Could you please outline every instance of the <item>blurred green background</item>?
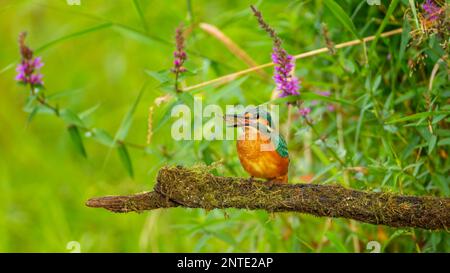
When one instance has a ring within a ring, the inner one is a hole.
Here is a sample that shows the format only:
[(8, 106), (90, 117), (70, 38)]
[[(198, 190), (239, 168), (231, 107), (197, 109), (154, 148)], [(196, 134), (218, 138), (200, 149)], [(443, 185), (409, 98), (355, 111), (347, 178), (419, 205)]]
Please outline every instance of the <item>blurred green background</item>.
[[(323, 1), (211, 1), (81, 0), (81, 6), (70, 6), (63, 0), (0, 0), (0, 132), (0, 252), (70, 252), (69, 241), (78, 241), (83, 252), (370, 252), (366, 248), (368, 241), (379, 241), (382, 251), (399, 252), (449, 252), (450, 246), (449, 233), (410, 229), (397, 229), (354, 222), (344, 219), (328, 219), (293, 213), (271, 214), (262, 211), (226, 210), (208, 211), (178, 208), (141, 213), (117, 214), (85, 207), (84, 203), (89, 197), (147, 191), (153, 187), (158, 168), (167, 164), (193, 165), (223, 160), (223, 166), (217, 172), (222, 175), (246, 176), (236, 156), (235, 143), (231, 141), (196, 141), (174, 142), (170, 136), (170, 119), (163, 122), (175, 99), (154, 108), (152, 142), (146, 145), (149, 108), (157, 98), (167, 93), (150, 71), (166, 71), (171, 68), (174, 30), (182, 21), (190, 31), (187, 39), (188, 59), (186, 66), (195, 73), (183, 80), (182, 85), (187, 86), (247, 68), (246, 64), (232, 53), (219, 41), (198, 27), (201, 22), (215, 25), (260, 64), (270, 61), (271, 41), (258, 26), (248, 7), (256, 3), (266, 19), (280, 34), (289, 53), (296, 54), (326, 46), (321, 26), (328, 25), (330, 38), (336, 43), (352, 40), (355, 36), (336, 13), (327, 8)], [(438, 35), (411, 36), (405, 31), (388, 39), (379, 39), (376, 45), (358, 46), (339, 50), (336, 55), (324, 54), (297, 61), (296, 73), (302, 79), (303, 91), (330, 91), (332, 97), (348, 101), (350, 105), (333, 104), (334, 110), (329, 110), (326, 102), (305, 99), (305, 105), (314, 104), (310, 116), (319, 135), (313, 132), (298, 115), (294, 114), (288, 140), (291, 157), (291, 182), (340, 183), (349, 187), (371, 191), (385, 191), (417, 195), (449, 196), (449, 114), (431, 115), (432, 133), (428, 128), (428, 118), (387, 123), (405, 116), (434, 109), (448, 111), (450, 93), (445, 65), (441, 65), (435, 77), (432, 90), (428, 90), (430, 74), (437, 61), (444, 53)], [(39, 113), (28, 123), (29, 114), (24, 109), (29, 90), (14, 81), (15, 67), (20, 59), (16, 37), (22, 31), (28, 31), (27, 43), (46, 64), (42, 69), (47, 95), (56, 94), (49, 102), (82, 115), (89, 128), (103, 128), (113, 137), (143, 86), (147, 84), (125, 141), (146, 146), (138, 148), (128, 145), (134, 176), (130, 177), (116, 150), (100, 144), (87, 134), (83, 138), (88, 157), (82, 157), (71, 141), (65, 122), (51, 114)], [(421, 1), (381, 1), (381, 6), (370, 6), (364, 1), (337, 1), (354, 26), (358, 37), (374, 35), (377, 31), (401, 28), (415, 29), (415, 21), (410, 2), (421, 12)], [(252, 74), (221, 86), (209, 86), (190, 93), (204, 97), (204, 104), (259, 104), (269, 101), (274, 85), (269, 78)], [(286, 135), (287, 110), (283, 103), (281, 114), (282, 132)], [(345, 167), (339, 164), (333, 154), (345, 162)], [(326, 135), (326, 143), (318, 139)]]

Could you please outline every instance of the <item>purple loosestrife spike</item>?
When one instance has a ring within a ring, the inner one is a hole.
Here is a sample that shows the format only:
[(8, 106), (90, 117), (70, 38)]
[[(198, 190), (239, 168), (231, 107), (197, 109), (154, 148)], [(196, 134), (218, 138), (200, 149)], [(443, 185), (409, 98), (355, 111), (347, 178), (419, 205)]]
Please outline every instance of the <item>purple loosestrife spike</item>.
[(300, 95), (299, 91), (300, 85), (298, 78), (294, 74), (295, 61), (293, 57), (287, 53), (285, 49), (282, 48), (282, 42), (276, 33), (274, 29), (269, 26), (264, 20), (261, 12), (256, 9), (252, 4), (251, 8), (261, 28), (267, 32), (273, 41), (273, 45), (272, 60), (275, 65), (274, 76), (273, 78), (276, 84), (277, 90), (280, 91), (279, 97), (284, 97), (292, 95)]
[(21, 83), (25, 84), (29, 84), (32, 86), (43, 86), (43, 75), (39, 73), (40, 68), (45, 64), (42, 61), (41, 57), (33, 58), (33, 52), (25, 43), (26, 33), (22, 32), (19, 36), (19, 45), (21, 57), (21, 63), (17, 66), (16, 70), (18, 73), (16, 76), (15, 80)]
[(422, 6), (422, 7), (427, 14), (428, 19), (431, 21), (437, 20), (442, 9), (432, 0), (426, 0), (426, 1)]
[(174, 63), (173, 61), (174, 66), (171, 71), (174, 73), (182, 73), (186, 71), (186, 70), (183, 66), (184, 63), (187, 58), (187, 56), (184, 47), (184, 43), (185, 43), (183, 35), (183, 27), (181, 24), (176, 30), (175, 40), (176, 44), (176, 49), (174, 53), (173, 52), (174, 58)]
[(187, 55), (185, 51), (185, 47), (184, 42), (185, 44), (183, 33), (183, 26), (181, 23), (180, 26), (176, 29), (175, 40), (176, 45), (176, 49), (173, 54), (174, 58), (175, 58), (173, 62), (173, 67), (170, 71), (175, 74), (175, 91), (180, 91), (178, 87), (178, 82), (180, 74), (186, 72), (186, 68), (183, 65), (187, 58)]

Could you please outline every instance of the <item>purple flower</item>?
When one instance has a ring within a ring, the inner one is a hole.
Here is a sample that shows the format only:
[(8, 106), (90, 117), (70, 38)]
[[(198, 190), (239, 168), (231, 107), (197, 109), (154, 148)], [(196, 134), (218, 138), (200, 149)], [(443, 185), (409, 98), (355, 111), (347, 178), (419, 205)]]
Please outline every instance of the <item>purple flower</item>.
[(26, 82), (26, 77), (24, 73), (20, 72), (16, 77), (15, 80), (21, 82)]
[(279, 46), (275, 44), (275, 47), (273, 48), (272, 59), (275, 65), (274, 77), (273, 78), (277, 86), (277, 90), (281, 91), (279, 97), (284, 97), (292, 95), (297, 95), (301, 94), (298, 91), (300, 87), (298, 78), (293, 74), (294, 66), (294, 60), (292, 56), (288, 54), (284, 49)]
[(44, 65), (41, 61), (37, 61), (37, 57), (36, 59), (26, 60), (28, 59), (23, 59), (21, 63), (17, 66), (16, 70), (18, 73), (15, 79), (19, 82), (26, 84), (31, 84), (35, 86), (42, 85), (43, 85), (43, 75), (39, 73), (39, 69)]
[(331, 112), (334, 112), (336, 108), (335, 107), (333, 104), (328, 104), (327, 106), (327, 110)]
[(422, 6), (422, 7), (427, 14), (428, 19), (432, 21), (437, 20), (442, 9), (432, 0), (426, 0), (426, 1)]
[(41, 74), (32, 74), (29, 79), (29, 82), (33, 85), (43, 85), (43, 80), (42, 82), (43, 75)]
[(43, 85), (43, 75), (38, 72), (43, 67), (44, 63), (42, 61), (41, 57), (33, 58), (33, 53), (31, 49), (25, 45), (25, 38), (26, 34), (22, 32), (19, 36), (19, 43), (20, 51), (22, 59), (20, 64), (17, 66), (16, 70), (18, 73), (16, 76), (15, 80), (21, 83), (28, 84), (32, 86), (38, 86)]
[(294, 95), (298, 95), (301, 93), (298, 92), (300, 85), (298, 78), (294, 74), (295, 61), (293, 57), (287, 53), (285, 49), (282, 48), (282, 42), (276, 33), (274, 29), (269, 26), (264, 20), (260, 11), (258, 11), (254, 6), (250, 6), (261, 28), (267, 32), (273, 41), (273, 45), (272, 60), (275, 65), (274, 76), (273, 78), (276, 84), (277, 90), (281, 91), (280, 92), (279, 97), (284, 97)]
[(33, 61), (33, 65), (35, 69), (39, 69), (43, 67), (44, 65), (43, 61), (42, 63), (42, 58), (40, 57), (36, 57)]
[[(316, 94), (321, 96), (328, 97), (331, 95), (331, 92), (329, 91), (316, 90), (315, 92)], [(327, 103), (326, 108), (329, 112), (331, 112), (335, 111), (335, 106), (332, 104), (328, 104)], [(310, 106), (315, 106), (319, 105), (319, 101), (317, 100), (313, 100), (310, 102)], [(300, 113), (307, 111), (309, 111), (307, 110), (302, 110)], [(312, 110), (310, 109), (309, 109), (310, 112)]]
[(301, 94), (298, 91), (300, 87), (298, 78), (294, 74), (294, 61), (293, 57), (286, 52), (280, 45), (275, 43), (273, 50), (272, 56), (272, 60), (275, 65), (274, 77), (273, 78), (276, 84), (277, 88), (281, 92), (279, 96), (284, 97), (292, 95), (297, 95)]
[(186, 71), (186, 70), (183, 66), (184, 63), (187, 58), (187, 55), (184, 48), (184, 47), (183, 26), (181, 24), (176, 30), (175, 40), (176, 44), (176, 49), (173, 54), (174, 58), (175, 58), (173, 62), (174, 67), (170, 70), (178, 76), (180, 74)]
[(308, 107), (304, 107), (299, 109), (299, 114), (304, 117), (305, 117), (310, 114), (311, 110), (312, 109)]

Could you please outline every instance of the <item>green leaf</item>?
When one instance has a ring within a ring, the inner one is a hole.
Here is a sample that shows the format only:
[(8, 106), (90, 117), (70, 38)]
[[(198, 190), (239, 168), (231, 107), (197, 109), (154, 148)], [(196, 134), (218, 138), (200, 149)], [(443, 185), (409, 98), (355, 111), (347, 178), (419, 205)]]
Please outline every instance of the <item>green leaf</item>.
[(189, 107), (193, 107), (194, 105), (194, 96), (189, 92), (182, 92), (177, 94), (177, 97), (179, 101)]
[(118, 131), (117, 132), (115, 138), (115, 140), (124, 140), (126, 137), (132, 124), (134, 114), (140, 101), (143, 94), (147, 86), (146, 82), (142, 87), (140, 91), (133, 104), (123, 119)]
[(68, 127), (68, 131), (70, 135), (71, 139), (77, 150), (82, 156), (86, 158), (87, 156), (86, 150), (85, 150), (81, 136), (77, 126), (73, 125), (71, 125)]
[(408, 121), (418, 119), (425, 118), (431, 116), (445, 114), (447, 115), (450, 114), (450, 111), (432, 111), (430, 112), (422, 112), (414, 114), (404, 117), (401, 118), (388, 121), (385, 123), (390, 124), (395, 123)]
[(114, 147), (115, 145), (115, 143), (113, 137), (106, 131), (102, 129), (94, 128), (92, 131), (92, 138), (96, 141), (106, 146), (110, 147)]
[(166, 41), (165, 41), (160, 38), (152, 36), (149, 35), (140, 31), (124, 25), (118, 24), (114, 24), (112, 28), (114, 30), (129, 38), (147, 45), (151, 45), (154, 46), (156, 42), (161, 43), (168, 45), (171, 44)]
[(413, 91), (409, 91), (403, 94), (397, 98), (394, 102), (395, 105), (399, 104), (403, 102), (411, 99), (416, 96), (416, 95), (415, 91), (411, 90)]
[(358, 35), (355, 27), (351, 19), (345, 12), (341, 7), (339, 4), (338, 4), (333, 0), (324, 0), (324, 3), (327, 7), (336, 17), (343, 25), (343, 26), (355, 36), (355, 38), (359, 39), (359, 35)]
[(432, 181), (442, 192), (443, 196), (448, 196), (450, 192), (450, 190), (448, 180), (448, 176), (444, 175), (440, 175), (438, 174), (432, 176)]
[(399, 52), (398, 63), (400, 64), (404, 57), (404, 54), (408, 45), (408, 43), (411, 37), (410, 30), (411, 32), (411, 28), (409, 24), (408, 20), (405, 20), (403, 24), (403, 29), (401, 37), (400, 51)]
[(429, 141), (428, 150), (428, 154), (431, 154), (435, 147), (437, 142), (437, 137), (436, 135), (432, 135)]
[(436, 132), (437, 135), (441, 137), (450, 137), (450, 129), (437, 129)]
[(224, 97), (224, 96), (231, 97), (235, 94), (235, 93), (240, 91), (239, 87), (248, 79), (248, 76), (245, 76), (234, 81), (221, 88), (216, 92), (211, 92), (213, 93), (209, 96), (209, 100), (212, 104), (218, 101)]
[(159, 130), (170, 120), (171, 116), (172, 109), (177, 105), (179, 105), (182, 101), (178, 99), (177, 101), (173, 102), (169, 105), (166, 108), (163, 115), (162, 116), (158, 121), (154, 127), (153, 129), (153, 133), (155, 133)]
[(370, 47), (371, 52), (375, 52), (375, 48), (378, 40), (379, 40), (381, 34), (386, 26), (388, 22), (399, 2), (399, 0), (392, 0), (390, 4), (385, 16), (382, 22), (375, 35), (375, 39), (372, 41), (371, 48)]
[(23, 108), (24, 111), (30, 113), (36, 106), (40, 104), (36, 104), (36, 95), (29, 95), (25, 100), (25, 104)]
[(211, 231), (208, 230), (207, 233), (226, 243), (231, 246), (236, 246), (237, 244), (234, 238), (230, 235), (226, 233)]
[(148, 31), (148, 25), (145, 19), (144, 13), (140, 5), (139, 0), (133, 0), (133, 3), (135, 7), (141, 21), (144, 29), (147, 34)]
[(49, 101), (64, 97), (71, 96), (75, 94), (80, 93), (85, 90), (83, 89), (85, 88), (76, 88), (78, 89), (73, 89), (57, 92), (52, 94), (46, 95), (46, 99)]
[(36, 111), (36, 114), (54, 114), (56, 113), (52, 109), (45, 105), (33, 103), (29, 103), (31, 104), (26, 105), (23, 110), (28, 113), (30, 113), (34, 111)]
[(162, 84), (169, 82), (172, 80), (170, 76), (170, 70), (165, 69), (165, 70), (156, 71), (146, 70), (145, 69), (145, 73), (153, 78)]
[(338, 252), (343, 253), (348, 253), (349, 251), (346, 247), (342, 241), (335, 233), (331, 232), (327, 232), (326, 235), (326, 236), (328, 239), (334, 246), (337, 250)]
[(450, 138), (444, 138), (446, 139), (442, 139), (438, 142), (438, 146), (444, 146), (448, 145), (446, 146), (450, 145)]
[(94, 106), (80, 113), (79, 116), (81, 119), (85, 119), (86, 118), (92, 114), (100, 107), (100, 103), (99, 103)]
[(445, 115), (438, 115), (433, 117), (432, 124), (436, 124), (448, 116), (444, 114)]
[(398, 237), (406, 235), (412, 235), (412, 233), (408, 230), (404, 229), (400, 229), (398, 230), (397, 230), (391, 235), (383, 246), (381, 252), (385, 252), (387, 247), (388, 247), (391, 242)]
[[(409, 4), (413, 14), (417, 30), (418, 29), (420, 29), (419, 21), (417, 16), (417, 12), (415, 2), (414, 0), (409, 0)], [(405, 21), (407, 21), (406, 19)]]
[(129, 176), (133, 178), (134, 175), (133, 170), (132, 162), (127, 149), (125, 145), (123, 143), (119, 143), (118, 148), (118, 154), (120, 158), (123, 165), (127, 171), (129, 175)]
[(68, 35), (63, 36), (47, 43), (39, 47), (35, 50), (37, 54), (38, 53), (41, 52), (53, 46), (54, 45), (67, 40), (93, 32), (106, 28), (111, 27), (113, 24), (110, 22), (106, 22), (108, 23), (103, 23), (96, 26), (85, 29)]
[(62, 109), (60, 112), (60, 117), (69, 125), (76, 125), (76, 126), (84, 128), (85, 126), (81, 118), (75, 113), (68, 109)]
[(4, 73), (10, 69), (11, 69), (16, 66), (16, 65), (19, 61), (18, 58), (17, 60), (9, 64), (2, 69), (0, 71), (0, 75)]
[(27, 126), (30, 124), (34, 117), (38, 112), (39, 111), (39, 107), (35, 106), (31, 111), (28, 116), (27, 121)]

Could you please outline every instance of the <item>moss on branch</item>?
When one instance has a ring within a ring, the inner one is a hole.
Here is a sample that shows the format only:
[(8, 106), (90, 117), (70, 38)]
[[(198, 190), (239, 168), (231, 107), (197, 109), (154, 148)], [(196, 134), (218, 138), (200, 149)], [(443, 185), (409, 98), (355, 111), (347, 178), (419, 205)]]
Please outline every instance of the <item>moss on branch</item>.
[(215, 176), (210, 173), (208, 168), (196, 166), (191, 168), (177, 167), (164, 167), (159, 171), (154, 191), (127, 196), (111, 196), (89, 199), (85, 205), (92, 207), (99, 207), (115, 212), (125, 212), (151, 210), (159, 208), (181, 207), (211, 209), (236, 208), (253, 210), (260, 209), (272, 212), (279, 212), (288, 211), (312, 214), (316, 216), (337, 217), (352, 219), (373, 224), (381, 224), (394, 227), (410, 227), (436, 230), (441, 229), (447, 229), (450, 225), (450, 198), (443, 198), (427, 196), (405, 196), (388, 193), (365, 192), (345, 188), (339, 185), (297, 184), (279, 185), (268, 185), (257, 180), (253, 181), (244, 178)]

